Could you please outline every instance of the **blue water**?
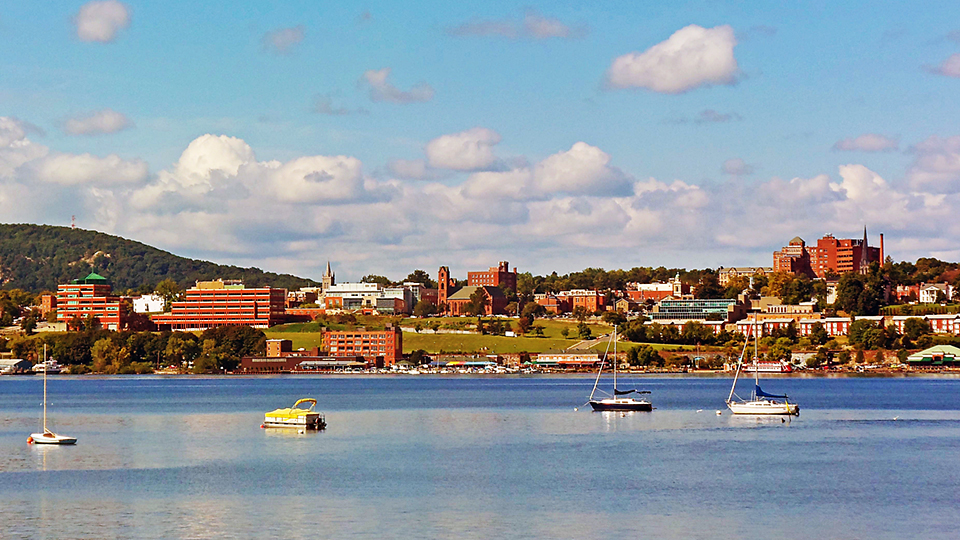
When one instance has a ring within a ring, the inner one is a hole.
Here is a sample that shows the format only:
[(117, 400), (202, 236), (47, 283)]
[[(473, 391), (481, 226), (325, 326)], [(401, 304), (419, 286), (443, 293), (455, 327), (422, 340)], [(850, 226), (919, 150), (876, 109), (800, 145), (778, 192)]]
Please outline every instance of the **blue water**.
[[(637, 384), (653, 392), (654, 413), (592, 413), (582, 408), (593, 381), (589, 377), (292, 377), (53, 377), (49, 383), (52, 428), (80, 439), (76, 447), (27, 446), (25, 437), (38, 426), (41, 378), (0, 377), (0, 497), (4, 502), (0, 538), (608, 538), (958, 538), (960, 485), (960, 378), (781, 378), (764, 381), (766, 391), (787, 393), (802, 406), (801, 417), (787, 420), (717, 416), (731, 384), (727, 378), (642, 378)], [(258, 428), (264, 411), (291, 404), (299, 397), (317, 397), (330, 425), (324, 433), (303, 433)]]

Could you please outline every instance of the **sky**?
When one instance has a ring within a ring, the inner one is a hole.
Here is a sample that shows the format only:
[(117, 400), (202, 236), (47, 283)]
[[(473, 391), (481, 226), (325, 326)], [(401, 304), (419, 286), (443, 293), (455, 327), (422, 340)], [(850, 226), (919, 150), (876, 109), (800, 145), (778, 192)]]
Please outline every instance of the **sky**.
[(929, 257), (960, 261), (960, 11), (955, 2), (693, 2), (264, 2), (0, 1), (0, 222), (78, 226), (134, 239), (179, 255), (320, 279), (328, 259), (342, 282), (373, 273), (399, 280), (413, 270), (449, 266), (455, 278), (506, 260), (522, 271), (567, 273), (585, 268), (770, 266), (774, 252), (798, 235), (811, 244), (825, 234), (860, 239), (866, 225), (873, 246), (883, 232), (886, 252), (897, 261)]

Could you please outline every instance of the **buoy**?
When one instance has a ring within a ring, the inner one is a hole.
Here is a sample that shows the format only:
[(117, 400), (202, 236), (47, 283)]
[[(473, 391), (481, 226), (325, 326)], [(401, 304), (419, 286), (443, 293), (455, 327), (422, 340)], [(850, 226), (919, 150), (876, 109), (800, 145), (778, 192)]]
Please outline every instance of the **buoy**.
[(699, 413), (703, 411), (702, 409), (699, 409), (695, 412)]
[(723, 413), (719, 410), (717, 410), (716, 413), (717, 416), (721, 416), (722, 414)]
[(263, 424), (261, 424), (260, 428), (265, 429), (265, 425)]
[(34, 441), (35, 440), (31, 437), (33, 436), (28, 436), (27, 441), (28, 444), (32, 444)]
[(575, 412), (579, 410), (578, 409), (576, 406), (574, 409)]

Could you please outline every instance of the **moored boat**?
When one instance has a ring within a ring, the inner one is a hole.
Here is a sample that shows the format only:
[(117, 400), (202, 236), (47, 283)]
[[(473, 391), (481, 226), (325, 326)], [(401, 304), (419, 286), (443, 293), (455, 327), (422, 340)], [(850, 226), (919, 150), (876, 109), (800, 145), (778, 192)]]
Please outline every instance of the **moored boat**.
[(653, 411), (652, 403), (645, 399), (637, 399), (625, 396), (632, 394), (649, 394), (649, 391), (625, 390), (619, 390), (617, 386), (617, 359), (616, 355), (617, 327), (615, 326), (609, 342), (613, 344), (613, 395), (606, 398), (595, 398), (602, 373), (604, 365), (607, 361), (607, 353), (610, 347), (609, 343), (600, 364), (596, 381), (588, 401), (594, 411)]
[(731, 389), (726, 404), (733, 414), (752, 415), (788, 415), (799, 416), (800, 409), (798, 404), (790, 403), (786, 394), (778, 395), (764, 392), (759, 385), (759, 372), (764, 371), (758, 357), (758, 335), (755, 318), (754, 325), (755, 348), (753, 363), (744, 370), (753, 371), (755, 378), (754, 389), (749, 399), (741, 399), (735, 392), (740, 372), (744, 369), (743, 360), (750, 340), (745, 340), (744, 349), (740, 356)]
[[(27, 440), (28, 444), (43, 444), (66, 445), (71, 445), (77, 443), (77, 438), (64, 435), (57, 434), (48, 429), (47, 424), (47, 369), (42, 370), (43, 376), (43, 402), (42, 431), (37, 433), (32, 433)], [(46, 344), (44, 347), (44, 360), (43, 365), (47, 365), (46, 354)]]
[[(314, 410), (317, 400), (312, 398), (299, 399), (291, 408), (282, 408), (269, 412), (265, 413), (264, 421), (261, 427), (268, 428), (288, 428), (311, 429), (321, 430), (326, 428), (326, 423), (324, 415)], [(308, 408), (300, 408), (300, 404), (309, 404)]]

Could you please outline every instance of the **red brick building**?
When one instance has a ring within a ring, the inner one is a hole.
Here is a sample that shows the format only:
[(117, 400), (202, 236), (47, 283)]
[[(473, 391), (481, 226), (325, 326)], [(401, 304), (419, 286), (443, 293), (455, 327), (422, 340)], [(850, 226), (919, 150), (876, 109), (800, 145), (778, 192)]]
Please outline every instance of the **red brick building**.
[(76, 317), (81, 319), (85, 319), (91, 316), (98, 319), (102, 328), (113, 330), (124, 330), (127, 326), (128, 314), (131, 310), (130, 306), (126, 306), (120, 296), (112, 295), (112, 289), (105, 278), (95, 273), (91, 273), (84, 278), (75, 280), (69, 284), (59, 285), (56, 298), (49, 301), (49, 305), (57, 307), (57, 321), (67, 323)]
[(468, 272), (467, 281), (469, 286), (490, 286), (511, 289), (515, 291), (517, 287), (517, 269), (510, 271), (508, 261), (500, 261), (498, 267), (491, 267), (485, 272)]
[(186, 290), (183, 300), (171, 302), (171, 312), (151, 316), (152, 321), (162, 329), (179, 330), (203, 330), (224, 325), (247, 326), (258, 328), (266, 328), (284, 322), (285, 312), (286, 290), (268, 287), (258, 288), (245, 288), (241, 281), (227, 280), (215, 281), (198, 281), (195, 287)]
[(487, 298), (487, 304), (485, 308), (485, 315), (490, 315), (505, 314), (506, 310), (507, 300), (502, 291), (499, 287), (489, 286), (468, 286), (462, 288), (448, 298), (446, 302), (447, 306), (447, 314), (453, 316), (473, 315), (467, 312), (467, 310), (470, 299), (476, 290), (482, 290)]
[(331, 357), (349, 357), (353, 358), (362, 357), (370, 364), (374, 364), (381, 368), (392, 365), (402, 358), (402, 333), (398, 327), (387, 325), (384, 330), (374, 330), (370, 331), (362, 329), (335, 331), (323, 331), (323, 341)]
[(868, 246), (867, 231), (864, 227), (864, 239), (838, 239), (828, 234), (818, 240), (816, 247), (807, 247), (802, 239), (796, 237), (785, 247), (773, 254), (773, 268), (775, 272), (785, 272), (798, 273), (825, 278), (829, 273), (841, 274), (854, 271), (865, 273), (873, 261), (883, 263), (884, 256), (883, 247), (883, 234), (880, 235), (880, 248)]

